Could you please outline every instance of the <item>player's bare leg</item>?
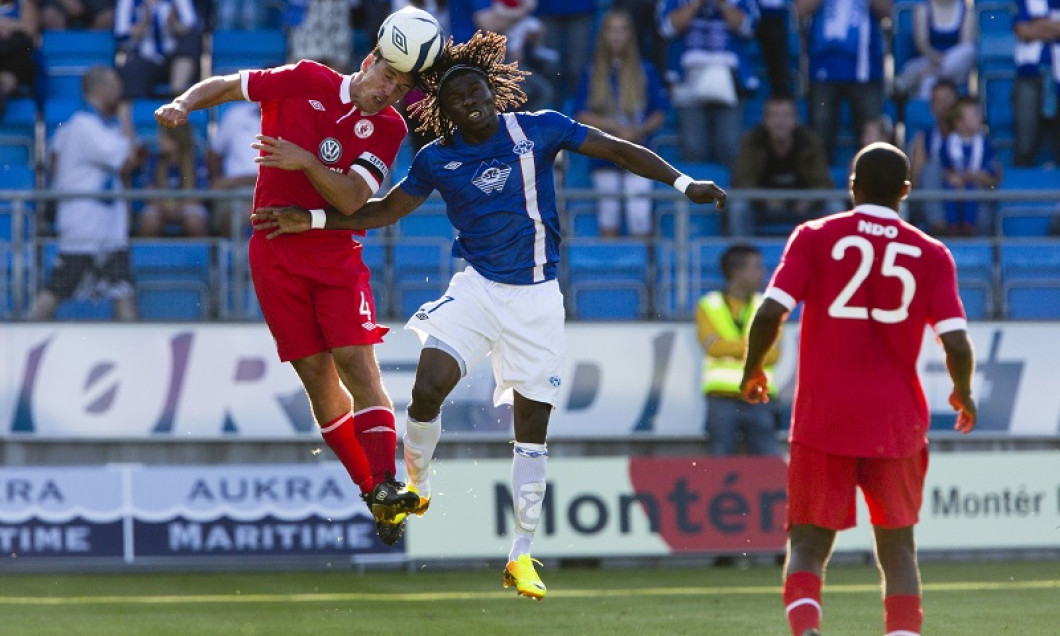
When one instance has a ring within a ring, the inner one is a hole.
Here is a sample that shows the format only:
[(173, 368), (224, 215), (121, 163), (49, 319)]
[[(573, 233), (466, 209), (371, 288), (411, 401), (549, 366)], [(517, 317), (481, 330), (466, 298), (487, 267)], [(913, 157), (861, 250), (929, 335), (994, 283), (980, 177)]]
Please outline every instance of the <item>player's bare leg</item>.
[(823, 585), (824, 569), (830, 557), (836, 534), (833, 530), (809, 524), (798, 524), (791, 527), (788, 540), (788, 554), (784, 572), (783, 595), (786, 614), (793, 636), (815, 636), (820, 633), (821, 609), (821, 589)]
[(546, 468), (548, 452), (546, 444), (547, 428), (552, 409), (550, 404), (530, 400), (515, 391), (514, 402), (515, 442), (513, 453), (512, 478), (512, 490), (515, 520), (514, 537), (503, 579), (505, 587), (515, 586), (518, 594), (539, 600), (545, 596), (547, 590), (537, 573), (530, 555), (531, 544), (541, 516), (546, 486)]
[(897, 632), (902, 633), (919, 634), (922, 623), (921, 588), (913, 526), (891, 529), (874, 526), (876, 557), (883, 581), (885, 633)]

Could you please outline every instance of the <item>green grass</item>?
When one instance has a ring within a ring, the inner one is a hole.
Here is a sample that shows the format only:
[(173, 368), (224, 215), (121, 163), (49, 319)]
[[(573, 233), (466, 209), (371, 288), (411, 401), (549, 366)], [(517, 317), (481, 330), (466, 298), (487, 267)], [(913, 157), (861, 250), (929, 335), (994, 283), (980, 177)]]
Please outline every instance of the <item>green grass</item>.
[[(501, 588), (499, 571), (492, 569), (433, 572), (429, 568), (416, 572), (282, 572), (166, 574), (7, 574), (0, 577), (0, 635), (239, 635), (359, 635), (381, 634), (467, 636), (495, 634), (642, 636), (663, 635), (788, 635), (781, 607), (778, 568), (541, 569), (550, 592), (542, 603), (520, 598)], [(1059, 562), (1016, 563), (924, 564), (925, 633), (932, 636), (1033, 635), (1056, 633), (1060, 572)], [(873, 567), (844, 565), (830, 568), (824, 594), (824, 633), (829, 635), (878, 636), (883, 633), (878, 577)]]

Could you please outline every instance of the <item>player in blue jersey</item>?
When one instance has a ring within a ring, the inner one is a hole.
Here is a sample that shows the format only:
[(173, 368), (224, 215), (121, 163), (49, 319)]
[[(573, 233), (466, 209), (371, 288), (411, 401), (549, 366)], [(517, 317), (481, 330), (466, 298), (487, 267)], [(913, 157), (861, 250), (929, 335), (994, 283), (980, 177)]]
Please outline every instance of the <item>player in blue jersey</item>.
[(421, 77), (427, 97), (417, 104), (421, 129), (438, 137), (416, 154), (407, 177), (381, 199), (373, 199), (349, 217), (330, 209), (323, 220), (300, 208), (262, 208), (255, 212), (256, 230), (271, 230), (270, 236), (306, 231), (324, 221), (324, 229), (371, 229), (391, 224), (415, 210), (436, 189), (445, 201), (450, 221), (459, 232), (452, 252), (470, 265), (453, 277), (443, 298), (423, 305), (405, 325), (419, 334), (424, 344), (417, 368), (403, 444), (410, 489), (419, 492), (420, 506), (403, 512), (423, 515), (431, 501), (428, 467), (441, 434), (440, 412), (443, 402), (470, 367), (490, 357), (496, 382), (495, 402), (513, 404), (515, 437), (512, 479), (516, 533), (504, 574), (505, 587), (515, 586), (519, 594), (540, 600), (547, 593), (530, 557), (530, 545), (541, 515), (545, 490), (546, 436), (549, 419), (558, 397), (565, 346), (563, 298), (556, 279), (561, 235), (553, 178), (555, 155), (564, 149), (612, 161), (637, 174), (674, 186), (695, 203), (724, 205), (726, 193), (711, 181), (697, 181), (679, 172), (649, 149), (611, 136), (553, 111), (499, 113), (522, 102), (524, 96), (519, 85), (526, 73), (504, 62), (506, 38), (481, 31), (467, 43), (447, 48), (441, 60)]

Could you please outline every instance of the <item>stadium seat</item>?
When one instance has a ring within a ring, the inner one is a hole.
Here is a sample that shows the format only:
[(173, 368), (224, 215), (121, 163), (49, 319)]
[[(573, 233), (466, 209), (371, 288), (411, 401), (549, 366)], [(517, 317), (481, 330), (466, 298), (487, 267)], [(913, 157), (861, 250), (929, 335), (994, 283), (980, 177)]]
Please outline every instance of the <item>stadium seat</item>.
[(94, 66), (114, 67), (116, 47), (115, 40), (112, 32), (107, 30), (72, 30), (47, 30), (42, 33), (39, 51), (40, 70), (44, 80), (45, 94), (46, 98), (77, 98), (81, 95), (80, 80), (85, 71)]
[(999, 223), (1002, 236), (1011, 237), (1044, 237), (1049, 235), (1052, 224), (1056, 221), (1060, 211), (1054, 207), (1014, 206), (1003, 208), (999, 216)]
[(45, 100), (43, 110), (43, 116), (45, 127), (46, 138), (49, 142), (54, 134), (55, 130), (64, 123), (77, 111), (83, 107), (83, 101), (79, 98), (55, 98)]
[(1060, 278), (1060, 239), (1008, 239), (1000, 244), (999, 258), (1002, 284), (1006, 285), (1016, 280), (1036, 279), (1038, 280)]
[(454, 235), (454, 230), (443, 207), (431, 209), (424, 206), (398, 221), (395, 227), (398, 234), (402, 236), (430, 237), (451, 239)]
[(600, 236), (596, 207), (592, 201), (570, 201), (567, 205), (566, 217), (568, 221), (570, 236), (590, 238)]
[[(0, 191), (5, 189), (26, 191), (35, 190), (36, 174), (28, 164), (20, 163), (4, 164), (0, 163)], [(11, 200), (4, 198), (0, 200), (0, 241), (13, 242), (14, 236), (14, 222), (15, 206)], [(22, 240), (28, 240), (35, 228), (32, 219), (33, 202), (28, 202), (24, 209), (27, 213), (23, 217), (23, 223)]]
[(142, 318), (149, 319), (194, 320), (209, 317), (212, 313), (209, 290), (215, 278), (212, 271), (212, 247), (210, 241), (200, 240), (169, 239), (160, 241), (150, 240), (137, 240), (132, 244), (130, 253), (131, 271), (137, 290), (137, 300)]
[(441, 297), (447, 287), (452, 271), (451, 240), (442, 238), (414, 237), (400, 240), (393, 245), (394, 302), (393, 306), (400, 316), (412, 316), (423, 303), (435, 300)]
[(1060, 278), (1054, 279), (1010, 281), (1003, 286), (1004, 290), (1006, 317), (1013, 320), (1060, 320)]
[(930, 101), (925, 99), (909, 99), (905, 105), (904, 117), (905, 129), (905, 141), (907, 144), (912, 142), (915, 133), (934, 124), (935, 120), (930, 108)]
[(647, 284), (649, 267), (648, 248), (645, 242), (635, 239), (572, 239), (566, 243), (567, 249), (566, 257), (568, 277), (569, 308), (575, 318), (591, 320), (633, 320), (644, 317), (647, 311), (648, 293)]
[(1016, 41), (1016, 37), (1012, 29), (1015, 10), (1015, 2), (976, 2), (975, 9), (977, 13), (979, 30), (978, 63), (980, 73), (998, 70), (1011, 70), (1013, 66), (1013, 57)]
[(209, 316), (209, 291), (207, 286), (189, 281), (136, 280), (136, 299), (140, 320), (163, 320), (182, 321), (201, 320)]
[(285, 31), (279, 29), (263, 29), (254, 31), (232, 30), (215, 30), (212, 37), (212, 73), (216, 75), (234, 73), (240, 70), (265, 68), (283, 65), (286, 61), (287, 44)]
[[(17, 163), (17, 159), (23, 151), (27, 157), (26, 162), (33, 158), (33, 153), (35, 142), (35, 128), (37, 117), (37, 104), (34, 99), (26, 97), (8, 99), (5, 111), (0, 119), (0, 144), (7, 148), (17, 146), (23, 149), (18, 156), (7, 154), (8, 159), (0, 158), (0, 167), (5, 163)], [(10, 153), (17, 152), (13, 148)]]
[(993, 298), (992, 285), (987, 281), (979, 279), (967, 279), (963, 280), (959, 278), (959, 295), (965, 308), (966, 316), (969, 320), (985, 320), (992, 317)]
[(895, 3), (892, 10), (893, 30), (892, 50), (894, 61), (894, 68), (896, 73), (900, 73), (907, 62), (917, 56), (913, 35), (913, 9), (918, 2), (914, 0), (902, 0)]
[[(688, 238), (714, 237), (721, 236), (721, 215), (710, 208), (705, 206), (689, 206), (688, 229)], [(677, 224), (678, 208), (672, 205), (660, 206), (656, 214), (658, 222), (658, 230), (661, 237), (670, 239), (675, 238)]]

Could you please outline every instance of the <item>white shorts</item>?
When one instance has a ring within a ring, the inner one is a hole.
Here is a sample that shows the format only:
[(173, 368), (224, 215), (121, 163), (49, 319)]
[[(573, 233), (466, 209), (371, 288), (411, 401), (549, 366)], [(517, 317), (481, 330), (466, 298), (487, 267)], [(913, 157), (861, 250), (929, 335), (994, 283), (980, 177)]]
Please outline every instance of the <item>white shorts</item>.
[(422, 342), (432, 336), (450, 347), (462, 357), (467, 370), (490, 355), (496, 383), (494, 401), (496, 405), (513, 403), (513, 389), (526, 398), (556, 406), (561, 382), (561, 373), (565, 350), (563, 297), (556, 280), (530, 285), (512, 285), (490, 281), (469, 266), (453, 277), (443, 298), (425, 304), (410, 318), (404, 328), (416, 331)]

